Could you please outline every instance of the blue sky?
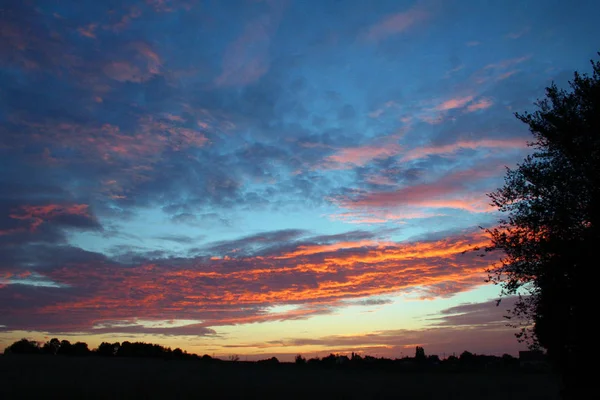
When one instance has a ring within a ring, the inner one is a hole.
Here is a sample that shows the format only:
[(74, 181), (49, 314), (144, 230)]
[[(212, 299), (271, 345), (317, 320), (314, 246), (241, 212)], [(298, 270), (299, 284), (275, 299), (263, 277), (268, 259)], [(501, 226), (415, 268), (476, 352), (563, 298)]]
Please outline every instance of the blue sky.
[(513, 167), (529, 152), (527, 128), (514, 117), (514, 112), (530, 111), (552, 81), (564, 87), (574, 71), (587, 72), (598, 48), (592, 41), (600, 32), (593, 17), (600, 11), (597, 2), (529, 1), (486, 2), (449, 0), (403, 1), (144, 1), (13, 2), (1, 7), (0, 56), (0, 346), (22, 337), (75, 336), (95, 345), (108, 337), (135, 338), (181, 347), (199, 353), (293, 356), (301, 352), (359, 351), (395, 357), (418, 344), (442, 354), (467, 350), (491, 353), (514, 352), (519, 348), (494, 301), (499, 292), (484, 284), (484, 269), (496, 260), (463, 251), (487, 243), (480, 226), (493, 226), (498, 217), (484, 195), (501, 185), (506, 166)]

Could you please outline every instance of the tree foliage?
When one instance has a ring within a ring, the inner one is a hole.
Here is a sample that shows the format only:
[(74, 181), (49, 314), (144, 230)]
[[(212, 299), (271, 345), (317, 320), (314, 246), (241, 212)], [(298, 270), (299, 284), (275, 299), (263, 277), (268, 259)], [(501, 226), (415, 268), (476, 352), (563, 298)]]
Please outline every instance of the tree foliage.
[(535, 151), (514, 169), (507, 169), (504, 186), (489, 195), (494, 206), (504, 213), (505, 217), (495, 229), (488, 230), (492, 243), (488, 250), (502, 250), (505, 255), (501, 262), (490, 270), (490, 281), (501, 285), (504, 295), (520, 294), (520, 300), (509, 317), (525, 320), (524, 327), (519, 336), (533, 347), (541, 346), (547, 349), (550, 357), (562, 368), (567, 370), (576, 363), (583, 349), (582, 340), (586, 316), (583, 311), (590, 287), (597, 274), (593, 259), (595, 246), (598, 240), (600, 189), (600, 63), (592, 61), (593, 75), (575, 73), (569, 90), (561, 90), (554, 83), (546, 89), (546, 97), (536, 102), (537, 110), (533, 113), (516, 114), (517, 118), (528, 125), (535, 140), (529, 144)]

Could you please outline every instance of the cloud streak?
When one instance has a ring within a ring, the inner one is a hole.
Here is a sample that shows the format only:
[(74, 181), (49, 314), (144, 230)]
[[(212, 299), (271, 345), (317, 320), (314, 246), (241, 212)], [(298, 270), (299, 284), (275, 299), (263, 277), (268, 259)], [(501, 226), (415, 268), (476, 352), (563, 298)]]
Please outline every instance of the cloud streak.
[[(26, 310), (2, 308), (3, 322), (9, 329), (68, 330), (88, 330), (103, 321), (129, 321), (133, 316), (146, 320), (183, 319), (204, 321), (196, 325), (200, 333), (203, 328), (251, 322), (306, 318), (317, 313), (328, 312), (342, 300), (423, 289), (424, 296), (446, 296), (483, 284), (483, 269), (489, 261), (462, 252), (486, 241), (480, 234), (466, 234), (439, 241), (399, 243), (369, 239), (355, 241), (338, 241), (322, 244), (303, 242), (257, 255), (212, 259), (208, 258), (155, 260), (127, 266), (83, 254), (69, 263), (45, 269), (41, 276), (66, 288), (47, 288), (41, 292), (33, 292), (30, 285), (11, 283), (1, 291), (4, 301), (19, 295)], [(272, 314), (267, 309), (274, 304), (295, 304), (303, 306), (288, 312)], [(62, 248), (63, 258), (72, 250)], [(142, 327), (136, 325), (135, 331), (143, 331)]]

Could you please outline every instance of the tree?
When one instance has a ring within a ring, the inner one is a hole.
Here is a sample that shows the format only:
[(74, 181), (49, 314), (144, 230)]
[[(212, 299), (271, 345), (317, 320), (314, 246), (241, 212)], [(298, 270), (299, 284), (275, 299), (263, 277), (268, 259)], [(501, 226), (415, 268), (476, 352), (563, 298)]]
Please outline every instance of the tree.
[(56, 354), (63, 355), (73, 355), (73, 345), (67, 340), (62, 340), (58, 349), (58, 353)]
[(516, 114), (517, 118), (528, 125), (535, 139), (530, 145), (535, 151), (514, 169), (507, 169), (504, 186), (489, 195), (493, 205), (506, 214), (497, 227), (488, 231), (491, 237), (491, 246), (486, 250), (502, 250), (505, 256), (500, 263), (490, 269), (490, 280), (502, 287), (502, 296), (519, 294), (519, 300), (508, 317), (523, 321), (524, 328), (517, 336), (534, 347), (542, 346), (547, 349), (549, 358), (560, 368), (568, 388), (573, 386), (570, 378), (577, 376), (575, 369), (581, 364), (585, 332), (589, 325), (586, 321), (587, 315), (583, 311), (598, 273), (593, 263), (595, 246), (599, 243), (600, 202), (600, 63), (592, 61), (593, 75), (575, 73), (569, 91), (558, 89), (554, 83), (546, 89), (546, 99), (536, 101), (537, 110), (533, 113)]
[(41, 350), (39, 345), (37, 342), (23, 338), (19, 341), (15, 342), (10, 346), (5, 349), (4, 354), (41, 354)]
[(417, 361), (422, 362), (426, 360), (426, 356), (424, 350), (424, 348), (419, 346), (416, 346), (415, 355), (415, 361)]
[(57, 354), (60, 347), (60, 343), (59, 339), (55, 338), (54, 338), (47, 342), (43, 345), (42, 351), (47, 354), (55, 355)]
[(120, 347), (120, 343), (117, 342), (112, 344), (107, 342), (103, 342), (98, 346), (97, 350), (97, 354), (104, 356), (108, 356), (110, 357), (115, 356)]
[(295, 364), (298, 365), (305, 365), (307, 361), (306, 360), (302, 355), (298, 354), (295, 358)]

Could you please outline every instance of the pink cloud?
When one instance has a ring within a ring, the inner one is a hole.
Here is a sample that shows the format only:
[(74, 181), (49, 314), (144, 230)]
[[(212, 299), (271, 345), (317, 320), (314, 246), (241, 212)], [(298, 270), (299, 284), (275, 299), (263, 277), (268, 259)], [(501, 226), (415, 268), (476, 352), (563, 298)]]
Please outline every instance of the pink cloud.
[(505, 36), (508, 38), (513, 39), (517, 39), (529, 32), (530, 27), (526, 27), (520, 31), (511, 32)]
[(87, 26), (78, 28), (79, 33), (83, 36), (90, 38), (96, 38), (95, 31), (98, 26), (98, 25), (93, 23), (88, 25)]
[(508, 78), (518, 72), (518, 70), (513, 70), (502, 74), (497, 77), (496, 80), (503, 80)]
[(150, 75), (146, 73), (141, 71), (138, 67), (126, 61), (114, 61), (107, 64), (103, 69), (104, 73), (110, 78), (122, 82), (132, 82), (139, 83), (149, 79)]
[(271, 37), (276, 31), (283, 12), (283, 3), (275, 2), (269, 2), (271, 9), (270, 13), (264, 15), (259, 18), (247, 23), (242, 34), (227, 47), (223, 57), (221, 74), (216, 78), (215, 83), (218, 86), (242, 86), (254, 82), (268, 72), (270, 65), (269, 50)]
[(424, 20), (428, 17), (427, 13), (419, 7), (414, 7), (406, 11), (389, 15), (385, 17), (378, 22), (369, 27), (364, 36), (364, 38), (370, 41), (378, 41), (393, 35), (401, 33), (405, 31), (414, 25)]
[(419, 210), (404, 210), (399, 213), (393, 213), (383, 210), (374, 209), (372, 210), (361, 210), (345, 212), (334, 214), (328, 216), (331, 220), (354, 224), (377, 224), (394, 222), (397, 223), (404, 223), (405, 220), (427, 218), (444, 215), (439, 213), (426, 212)]
[(372, 146), (367, 146), (351, 148), (344, 148), (339, 150), (334, 154), (326, 158), (323, 167), (326, 169), (342, 169), (365, 165), (374, 159), (391, 157), (399, 153), (401, 148), (401, 146), (397, 144), (388, 144), (390, 145)]
[(159, 55), (146, 43), (139, 42), (131, 44), (131, 47), (135, 53), (131, 60), (120, 60), (108, 62), (103, 68), (105, 74), (112, 79), (122, 82), (133, 82), (138, 83), (146, 81), (159, 74), (162, 65), (162, 61)]
[(340, 196), (331, 200), (341, 207), (352, 210), (368, 211), (380, 209), (395, 210), (410, 210), (426, 208), (451, 208), (460, 209), (472, 212), (486, 212), (492, 210), (484, 191), (471, 189), (473, 183), (501, 174), (502, 170), (501, 166), (493, 165), (474, 169), (458, 171), (444, 176), (436, 181), (408, 186), (392, 191), (359, 192), (355, 194)]
[(89, 206), (86, 204), (74, 204), (68, 205), (48, 204), (46, 205), (23, 205), (9, 215), (10, 218), (20, 220), (29, 221), (30, 225), (29, 227), (30, 231), (36, 231), (39, 226), (45, 222), (65, 216), (76, 216), (83, 217), (87, 219), (94, 219), (90, 214), (88, 210)]
[(494, 104), (493, 103), (490, 99), (484, 98), (471, 104), (466, 109), (470, 112), (486, 109), (492, 106)]
[(406, 153), (402, 158), (404, 162), (422, 158), (432, 155), (446, 154), (450, 154), (462, 149), (493, 148), (526, 148), (527, 142), (523, 139), (482, 139), (484, 140), (470, 141), (461, 141), (454, 143), (445, 145), (415, 148)]
[(531, 58), (531, 56), (527, 55), (529, 56), (524, 56), (516, 58), (500, 61), (496, 63), (492, 63), (485, 66), (484, 69), (504, 69), (514, 65), (519, 64)]
[(435, 108), (436, 110), (441, 111), (445, 111), (453, 109), (460, 108), (464, 107), (465, 105), (473, 100), (473, 96), (467, 96), (463, 97), (458, 97), (447, 100), (442, 103)]

